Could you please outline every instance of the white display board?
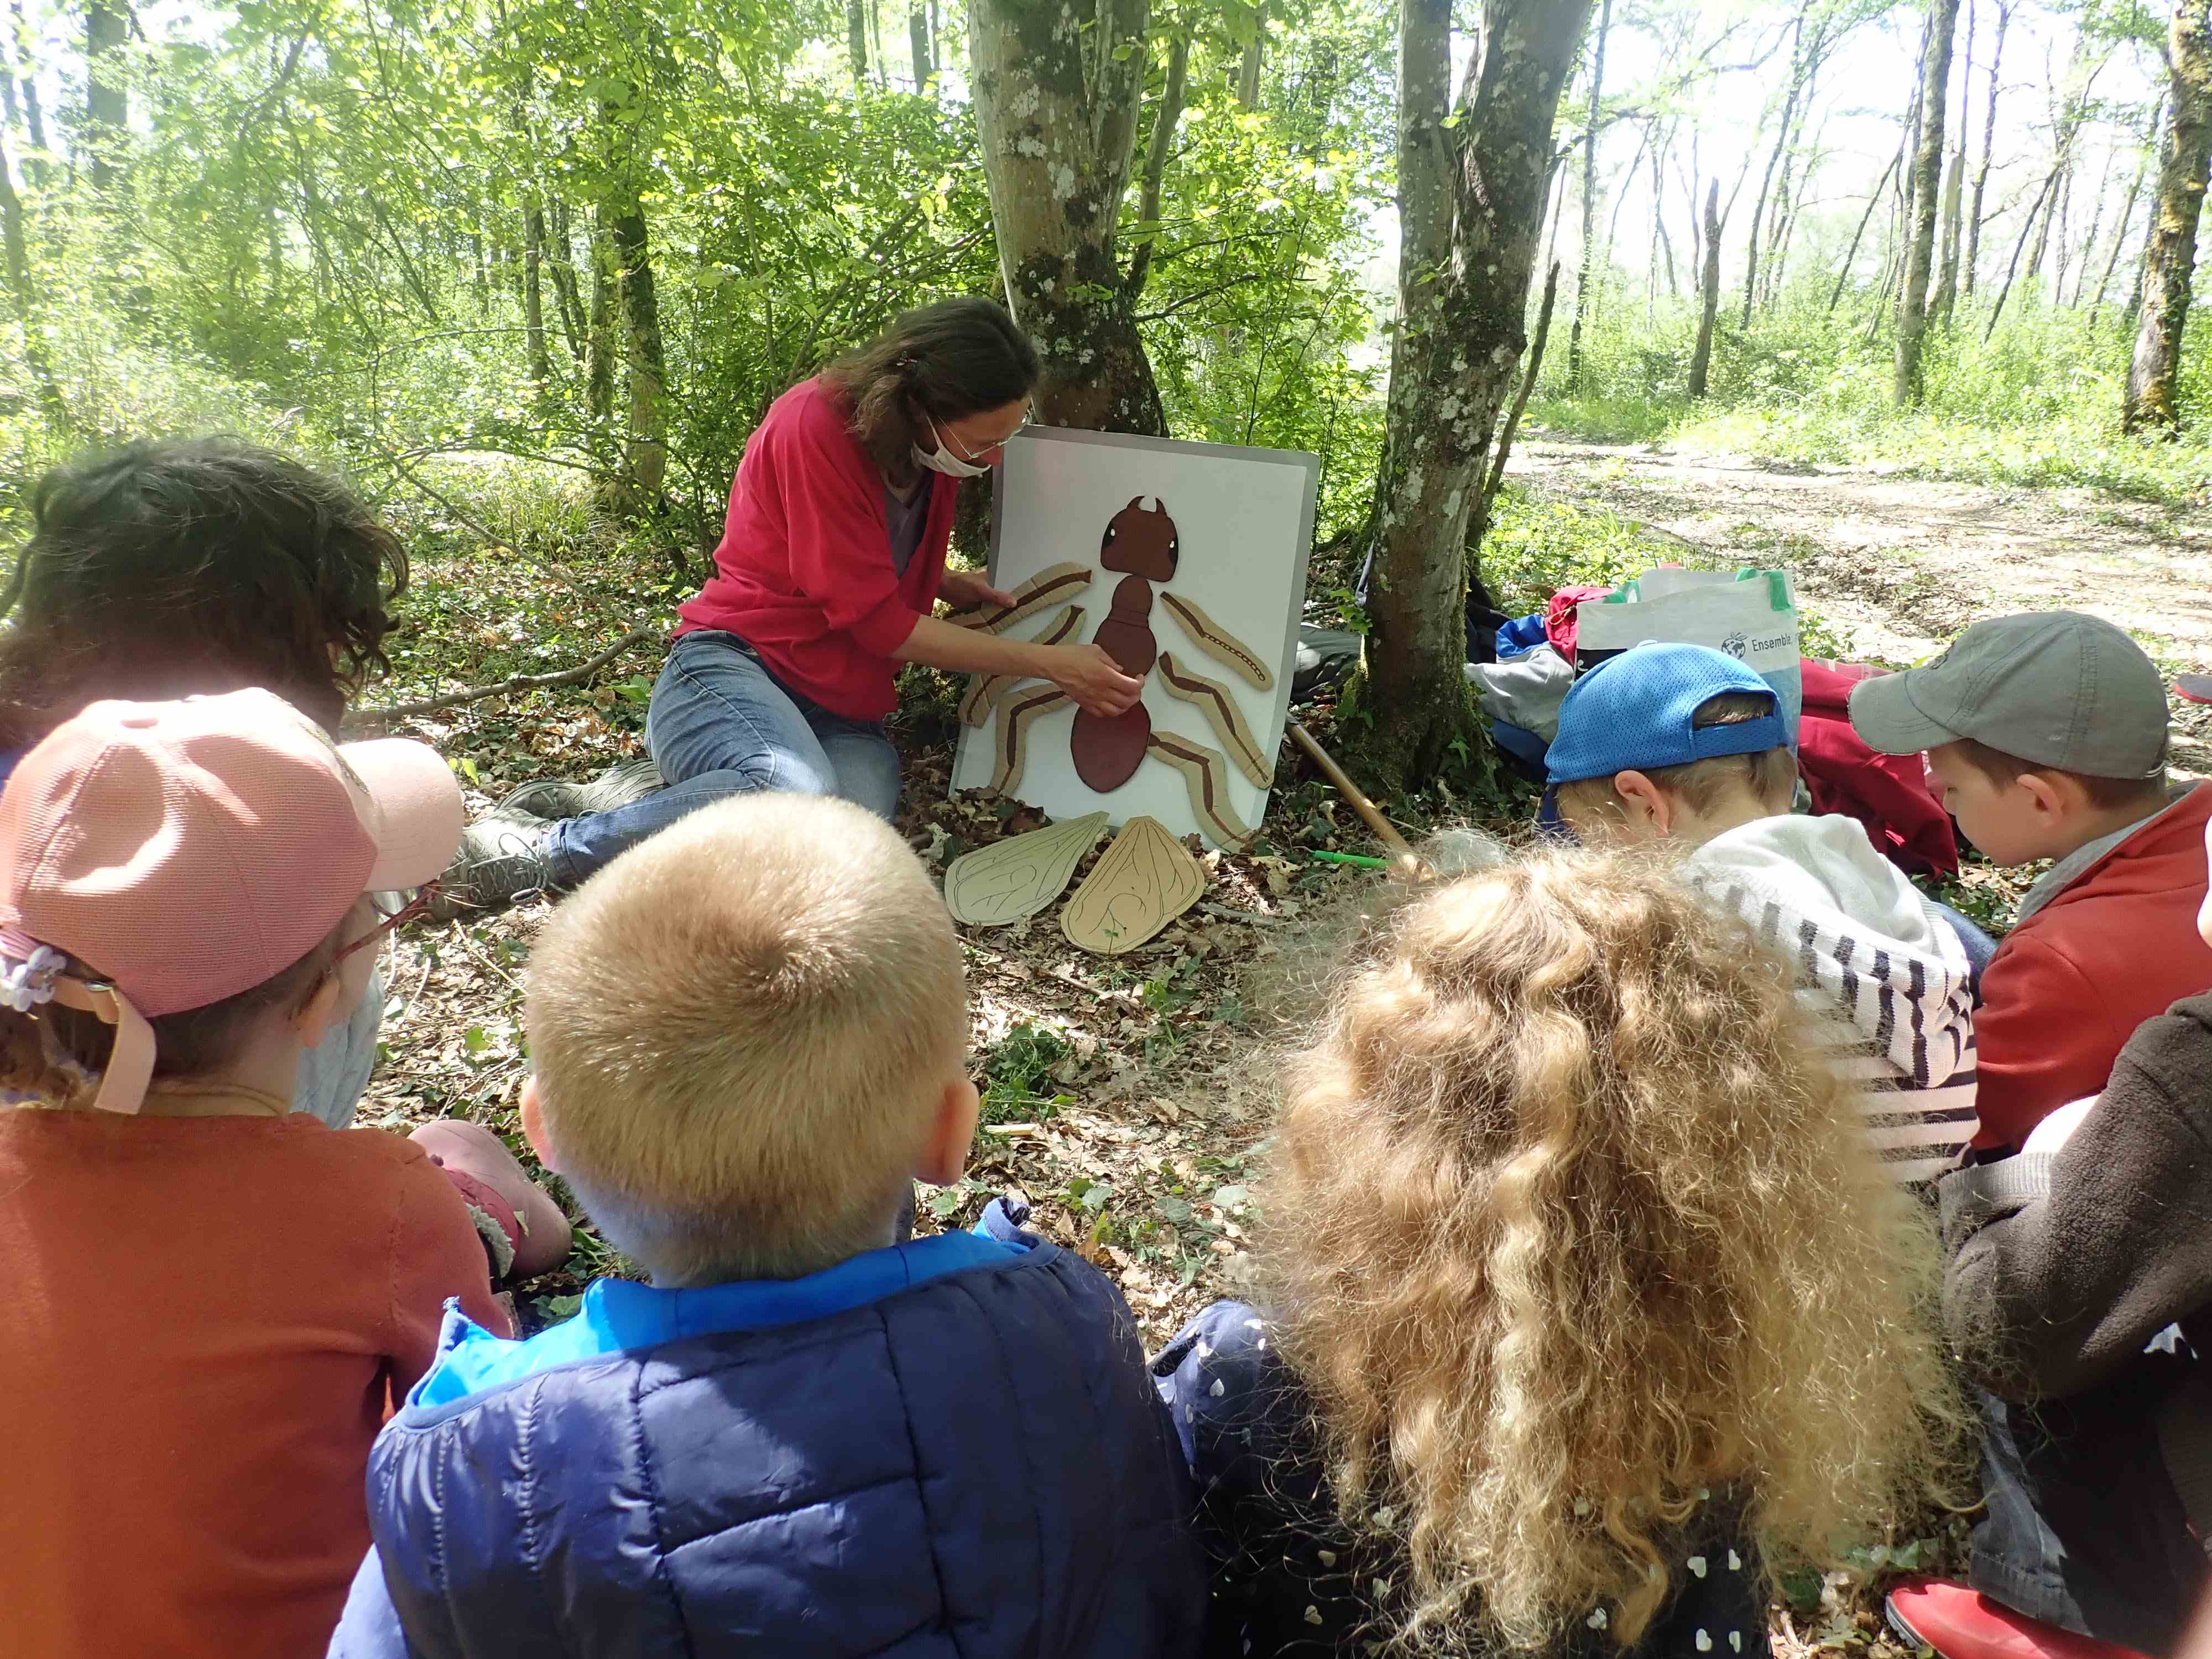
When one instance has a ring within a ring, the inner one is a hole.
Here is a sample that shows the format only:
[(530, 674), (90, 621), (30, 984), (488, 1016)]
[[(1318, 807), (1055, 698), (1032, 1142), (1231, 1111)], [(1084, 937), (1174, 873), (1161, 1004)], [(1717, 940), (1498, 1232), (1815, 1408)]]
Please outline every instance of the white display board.
[[(1078, 563), (1092, 574), (1090, 585), (1070, 600), (1085, 613), (1070, 642), (1095, 639), (1123, 575), (1101, 568), (1102, 542), (1110, 522), (1137, 497), (1173, 518), (1179, 549), (1173, 580), (1152, 584), (1149, 626), (1161, 652), (1228, 690), (1271, 766), (1285, 730), (1321, 470), (1316, 455), (1033, 426), (1010, 446), (996, 475), (992, 582), (1008, 591), (1054, 564)], [(1154, 817), (1178, 836), (1196, 831), (1214, 845), (1222, 839), (1194, 811), (1183, 770), (1149, 753), (1124, 783), (1105, 793), (1093, 791), (1077, 774), (1069, 747), (1075, 711), (1066, 706), (1037, 716), (1026, 730), (1024, 761), (1010, 793), (1059, 820), (1103, 809), (1115, 827), (1140, 814)], [(1201, 707), (1168, 693), (1156, 664), (1142, 696), (1153, 730), (1220, 751), (1225, 744)], [(1166, 602), (1169, 597), (1186, 602), (1267, 665), (1274, 684), (1263, 691), (1202, 647)], [(994, 776), (996, 710), (979, 726), (962, 726), (951, 780), (954, 790), (987, 787)], [(1223, 796), (1243, 825), (1260, 825), (1270, 792), (1230, 763), (1218, 769)], [(1050, 632), (1065, 609), (1056, 605), (1008, 629), (1006, 637), (1036, 640)]]

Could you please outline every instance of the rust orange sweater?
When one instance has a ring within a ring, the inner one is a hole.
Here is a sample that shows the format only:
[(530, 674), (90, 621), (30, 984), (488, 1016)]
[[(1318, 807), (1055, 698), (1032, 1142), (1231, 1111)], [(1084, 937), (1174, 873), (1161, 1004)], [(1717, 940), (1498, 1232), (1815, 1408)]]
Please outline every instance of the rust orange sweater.
[(0, 1650), (46, 1659), (113, 1659), (125, 1654), (289, 1659), (322, 1653), (369, 1540), (363, 1492), (367, 1453), (387, 1407), (430, 1364), (444, 1299), (458, 1295), (473, 1319), (504, 1329), (487, 1280), (485, 1255), (455, 1190), (416, 1146), (374, 1130), (332, 1131), (310, 1117), (137, 1117), (0, 1107), (0, 1415), (8, 1443), (0, 1485)]

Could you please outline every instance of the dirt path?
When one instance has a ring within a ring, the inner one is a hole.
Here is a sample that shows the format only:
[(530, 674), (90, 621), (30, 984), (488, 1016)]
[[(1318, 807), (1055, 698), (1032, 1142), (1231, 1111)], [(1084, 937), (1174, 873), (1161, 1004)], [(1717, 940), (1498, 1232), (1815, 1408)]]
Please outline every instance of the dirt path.
[(1966, 623), (1984, 616), (2065, 605), (2091, 611), (2126, 628), (2170, 668), (2212, 669), (2212, 513), (2121, 500), (2089, 489), (2033, 489), (1923, 480), (1869, 469), (1783, 467), (1743, 457), (1573, 442), (1539, 435), (1522, 446), (1510, 469), (1518, 477), (1583, 505), (1601, 506), (1728, 556), (1749, 556), (1790, 569), (1811, 608), (1857, 653), (1910, 662)]

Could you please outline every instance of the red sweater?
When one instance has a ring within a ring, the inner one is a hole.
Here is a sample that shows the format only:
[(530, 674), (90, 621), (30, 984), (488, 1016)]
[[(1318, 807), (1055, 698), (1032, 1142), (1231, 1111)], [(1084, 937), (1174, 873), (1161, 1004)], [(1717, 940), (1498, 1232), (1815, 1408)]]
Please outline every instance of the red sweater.
[(1974, 1016), (1980, 1056), (1978, 1148), (2016, 1147), (2042, 1118), (2060, 1106), (2103, 1091), (2120, 1050), (2144, 1021), (2212, 986), (2212, 951), (2197, 933), (2197, 915), (2207, 888), (2206, 822), (2212, 814), (2212, 787), (2199, 787), (2131, 833), (2008, 934), (1985, 970), (1981, 988), (1984, 1006)]
[(846, 406), (819, 380), (808, 380), (780, 396), (749, 441), (732, 486), (725, 534), (714, 555), (716, 570), (698, 595), (680, 608), (678, 635), (699, 629), (726, 630), (744, 640), (783, 684), (833, 713), (856, 720), (879, 720), (896, 708), (894, 653), (934, 602), (943, 572), (957, 494), (956, 480), (932, 472), (929, 514), (921, 544), (901, 576), (892, 568), (881, 471), (848, 428)]

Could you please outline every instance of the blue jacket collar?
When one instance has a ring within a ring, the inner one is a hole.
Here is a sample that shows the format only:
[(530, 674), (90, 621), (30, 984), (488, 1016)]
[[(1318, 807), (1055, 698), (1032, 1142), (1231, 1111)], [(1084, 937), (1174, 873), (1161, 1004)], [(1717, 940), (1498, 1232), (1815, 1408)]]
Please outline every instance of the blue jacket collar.
[(824, 1271), (797, 1279), (741, 1281), (690, 1290), (669, 1290), (623, 1279), (602, 1279), (589, 1286), (576, 1316), (524, 1342), (499, 1338), (467, 1319), (449, 1301), (437, 1362), (408, 1395), (409, 1408), (438, 1408), (560, 1365), (691, 1337), (798, 1324), (866, 1305), (933, 1279), (1024, 1255), (1029, 1246), (965, 1232), (949, 1232), (865, 1253)]

